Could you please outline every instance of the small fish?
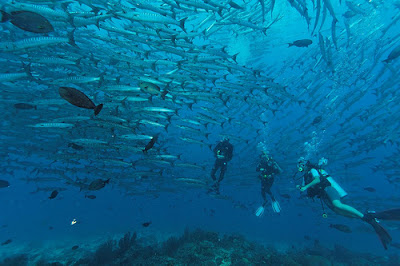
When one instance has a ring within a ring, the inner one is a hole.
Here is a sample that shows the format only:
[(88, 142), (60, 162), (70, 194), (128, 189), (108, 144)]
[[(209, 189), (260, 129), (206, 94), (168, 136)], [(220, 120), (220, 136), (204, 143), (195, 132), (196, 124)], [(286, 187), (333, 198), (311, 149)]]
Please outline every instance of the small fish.
[(53, 199), (57, 197), (58, 193), (58, 192), (59, 191), (56, 190), (52, 191), (52, 192), (49, 198), (49, 199)]
[(61, 97), (73, 105), (83, 108), (88, 109), (93, 109), (94, 111), (95, 116), (99, 114), (103, 107), (103, 104), (95, 105), (92, 100), (91, 100), (82, 92), (74, 88), (70, 87), (60, 87), (59, 89), (59, 93)]
[(387, 58), (388, 59), (386, 59), (381, 62), (388, 63), (397, 58), (400, 56), (400, 45), (399, 45), (395, 47), (390, 53)]
[(11, 243), (12, 241), (12, 239), (9, 239), (7, 240), (1, 244), (3, 246)]
[(55, 228), (53, 226), (49, 226), (48, 228), (49, 230), (53, 230)]
[(303, 39), (301, 40), (297, 40), (292, 43), (288, 43), (289, 46), (288, 47), (294, 46), (299, 47), (307, 47), (312, 44), (312, 40), (307, 39)]
[(106, 184), (108, 184), (111, 178), (110, 178), (106, 180), (98, 179), (91, 182), (88, 187), (89, 190), (99, 190), (105, 187)]
[(316, 125), (320, 123), (322, 120), (322, 116), (319, 116), (315, 117), (312, 123), (312, 125)]
[(352, 233), (352, 230), (347, 225), (339, 224), (330, 224), (330, 226), (328, 227), (333, 228), (345, 233)]
[(400, 249), (400, 243), (391, 243), (390, 246), (393, 246), (395, 248)]
[(5, 188), (10, 186), (9, 182), (5, 180), (0, 180), (0, 188)]
[(74, 124), (68, 123), (37, 123), (39, 124), (29, 125), (28, 125), (29, 127), (38, 128), (69, 128), (74, 127)]
[(15, 26), (25, 31), (36, 33), (48, 33), (54, 31), (54, 29), (50, 22), (46, 18), (39, 14), (29, 11), (14, 11), (9, 14), (5, 12), (0, 10), (2, 16), (1, 18), (1, 22), (9, 21)]
[(363, 189), (369, 192), (376, 192), (376, 189), (372, 187), (366, 187)]
[(150, 221), (148, 222), (146, 222), (142, 223), (143, 228), (144, 227), (148, 227), (152, 222)]
[(78, 150), (82, 150), (85, 148), (83, 146), (73, 143), (69, 143), (68, 146), (69, 147), (73, 148), (72, 149)]
[(26, 110), (32, 109), (37, 110), (37, 106), (35, 105), (33, 105), (25, 103), (16, 103), (15, 105), (14, 103), (14, 107), (17, 109)]
[(153, 137), (150, 141), (145, 147), (142, 151), (144, 152), (142, 153), (147, 153), (147, 151), (151, 149), (154, 145), (156, 142), (158, 138), (158, 135), (157, 135)]
[(280, 194), (281, 197), (288, 199), (289, 199), (292, 197), (288, 194)]
[(77, 245), (74, 246), (70, 249), (75, 250), (76, 250), (80, 247)]
[(96, 196), (94, 195), (85, 195), (85, 198), (94, 199), (96, 199)]

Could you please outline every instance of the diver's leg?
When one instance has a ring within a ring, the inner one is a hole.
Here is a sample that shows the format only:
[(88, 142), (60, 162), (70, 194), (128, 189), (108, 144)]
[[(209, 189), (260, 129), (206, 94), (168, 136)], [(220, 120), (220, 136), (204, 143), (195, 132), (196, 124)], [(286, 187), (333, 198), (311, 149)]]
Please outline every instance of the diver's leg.
[(215, 177), (216, 172), (220, 166), (218, 162), (220, 161), (218, 160), (216, 160), (213, 167), (211, 171), (211, 177), (215, 182), (216, 180), (216, 175)]
[(362, 213), (350, 205), (344, 204), (339, 200), (338, 201), (337, 199), (332, 201), (332, 205), (334, 206), (334, 211), (341, 215), (348, 216), (346, 217), (358, 218), (362, 219), (364, 216)]
[(261, 193), (263, 200), (263, 205), (265, 205), (267, 201), (266, 197), (267, 189), (267, 185), (265, 181), (263, 179), (261, 182)]
[(271, 178), (267, 180), (266, 183), (266, 191), (269, 195), (270, 196), (272, 201), (273, 201), (274, 203), (275, 199), (271, 191), (271, 187), (272, 187), (274, 181), (273, 178)]
[(362, 219), (364, 215), (356, 209), (351, 206), (344, 204), (341, 202), (341, 198), (339, 194), (336, 189), (330, 186), (325, 188), (323, 198), (327, 203), (328, 208), (329, 207), (335, 212), (341, 215), (353, 218), (358, 218)]
[(227, 163), (225, 162), (221, 162), (220, 168), (221, 166), (220, 174), (218, 182), (220, 182), (224, 179), (224, 175), (227, 169)]

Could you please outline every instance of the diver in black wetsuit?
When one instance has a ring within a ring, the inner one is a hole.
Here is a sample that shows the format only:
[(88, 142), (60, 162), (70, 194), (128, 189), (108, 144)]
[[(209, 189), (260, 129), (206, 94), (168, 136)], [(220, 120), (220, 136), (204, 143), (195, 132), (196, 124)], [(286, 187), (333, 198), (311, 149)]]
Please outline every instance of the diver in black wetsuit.
[(266, 153), (262, 153), (260, 157), (260, 161), (256, 169), (257, 172), (260, 172), (259, 177), (261, 181), (261, 193), (263, 200), (263, 207), (267, 202), (266, 194), (268, 193), (271, 198), (273, 210), (276, 212), (280, 212), (280, 207), (278, 203), (272, 193), (271, 188), (274, 182), (275, 176), (276, 175), (282, 172), (281, 168), (279, 166), (273, 158)]
[[(211, 177), (215, 182), (213, 186), (212, 185), (212, 190), (219, 194), (219, 185), (222, 180), (223, 180), (227, 167), (227, 162), (228, 162), (232, 159), (233, 153), (233, 146), (229, 141), (229, 139), (225, 138), (222, 141), (217, 144), (213, 151), (216, 158), (216, 160), (213, 168), (211, 172)], [(219, 179), (217, 180), (215, 175), (217, 171), (220, 167), (220, 172)]]

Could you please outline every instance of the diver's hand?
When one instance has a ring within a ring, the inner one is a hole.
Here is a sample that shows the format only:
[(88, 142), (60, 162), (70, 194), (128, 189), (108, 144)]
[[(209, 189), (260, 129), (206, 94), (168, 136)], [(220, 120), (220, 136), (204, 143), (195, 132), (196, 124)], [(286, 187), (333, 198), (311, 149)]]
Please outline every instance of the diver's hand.
[(303, 192), (307, 189), (299, 185), (297, 185), (296, 188), (297, 188), (302, 192)]

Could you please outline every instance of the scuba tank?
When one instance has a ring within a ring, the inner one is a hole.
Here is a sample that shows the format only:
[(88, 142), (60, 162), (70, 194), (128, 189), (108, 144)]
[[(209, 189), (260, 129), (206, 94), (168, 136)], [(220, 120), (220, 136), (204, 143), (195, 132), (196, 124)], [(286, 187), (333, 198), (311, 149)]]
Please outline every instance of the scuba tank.
[[(325, 170), (321, 169), (319, 169), (319, 173), (325, 177), (329, 182), (333, 188), (337, 191), (340, 197), (341, 198), (342, 198), (348, 195), (348, 193), (332, 178)], [(321, 168), (327, 165), (328, 164), (328, 160), (325, 158), (323, 157), (319, 160), (318, 165)]]
[(348, 193), (336, 182), (333, 178), (329, 176), (328, 178), (327, 176), (327, 179), (333, 188), (337, 191), (340, 196), (340, 198), (342, 198), (348, 195)]
[(326, 178), (330, 184), (338, 193), (340, 197), (341, 198), (342, 198), (348, 195), (348, 193), (332, 178), (325, 170), (321, 169), (318, 170), (318, 171), (322, 176)]

